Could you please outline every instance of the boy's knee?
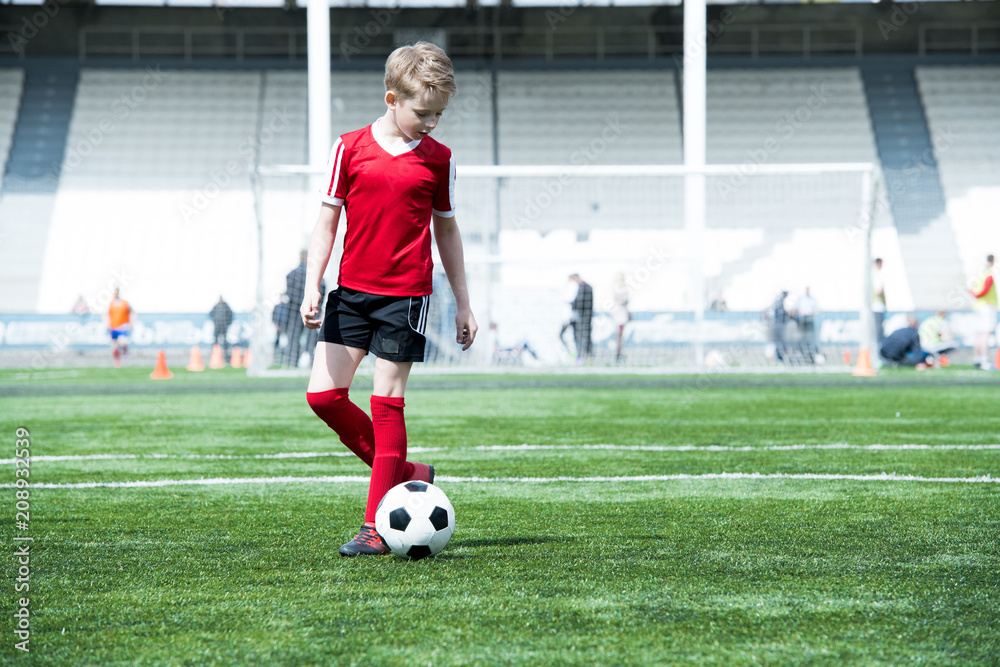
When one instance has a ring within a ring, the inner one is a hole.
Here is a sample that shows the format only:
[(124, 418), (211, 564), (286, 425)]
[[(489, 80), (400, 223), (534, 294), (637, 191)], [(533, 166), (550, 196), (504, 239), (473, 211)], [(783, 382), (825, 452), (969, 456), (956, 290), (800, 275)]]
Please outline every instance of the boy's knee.
[(348, 390), (344, 389), (332, 389), (332, 390), (317, 392), (306, 392), (306, 396), (307, 402), (311, 408), (317, 415), (322, 416), (341, 407), (345, 407), (349, 401), (348, 396)]

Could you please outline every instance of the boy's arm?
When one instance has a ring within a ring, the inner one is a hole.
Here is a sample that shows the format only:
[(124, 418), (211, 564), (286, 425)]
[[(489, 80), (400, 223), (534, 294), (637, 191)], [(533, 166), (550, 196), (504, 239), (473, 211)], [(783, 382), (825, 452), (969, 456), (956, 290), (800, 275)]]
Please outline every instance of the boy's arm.
[(442, 264), (447, 276), (456, 301), (457, 310), (456, 321), (456, 341), (463, 346), (463, 351), (468, 349), (473, 343), (478, 330), (478, 326), (471, 310), (464, 263), (464, 252), (460, 232), (455, 217), (444, 217), (433, 214), (434, 233)]
[(320, 328), (321, 320), (318, 316), (323, 296), (320, 292), (320, 283), (327, 267), (334, 243), (342, 207), (324, 203), (321, 207), (317, 220), (311, 235), (308, 253), (304, 295), (300, 310), (305, 327), (311, 329)]

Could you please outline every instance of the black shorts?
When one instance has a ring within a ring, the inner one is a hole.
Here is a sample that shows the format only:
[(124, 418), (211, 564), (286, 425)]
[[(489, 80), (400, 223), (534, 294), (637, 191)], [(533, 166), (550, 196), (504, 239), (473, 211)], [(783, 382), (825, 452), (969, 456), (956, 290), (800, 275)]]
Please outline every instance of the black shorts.
[(403, 297), (375, 295), (340, 287), (329, 294), (319, 337), (319, 341), (363, 349), (382, 359), (401, 362), (424, 361), (426, 342), (425, 333), (429, 296)]

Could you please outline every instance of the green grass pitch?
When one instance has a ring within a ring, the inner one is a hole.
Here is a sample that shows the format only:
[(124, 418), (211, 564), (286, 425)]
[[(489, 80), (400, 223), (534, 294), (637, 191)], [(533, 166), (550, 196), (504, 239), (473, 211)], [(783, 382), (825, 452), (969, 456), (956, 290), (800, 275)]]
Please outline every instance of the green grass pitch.
[[(1000, 659), (1000, 410), (1000, 381), (960, 372), (925, 375), (887, 373), (871, 380), (842, 377), (413, 377), (406, 411), (411, 459), (433, 463), (456, 510), (458, 529), (439, 557), (411, 563), (392, 557), (344, 559), (336, 551), (362, 523), (366, 469), (308, 409), (302, 380), (251, 380), (229, 370), (151, 382), (146, 369), (39, 372), (0, 371), (0, 430), (7, 440), (0, 481), (6, 516), (0, 523), (4, 665), (635, 665), (718, 664), (996, 665)], [(15, 649), (18, 563), (14, 554), (17, 536), (30, 535), (30, 655)], [(15, 430), (30, 430), (30, 525), (20, 532), (15, 525)], [(366, 410), (371, 381), (358, 378), (351, 396)]]

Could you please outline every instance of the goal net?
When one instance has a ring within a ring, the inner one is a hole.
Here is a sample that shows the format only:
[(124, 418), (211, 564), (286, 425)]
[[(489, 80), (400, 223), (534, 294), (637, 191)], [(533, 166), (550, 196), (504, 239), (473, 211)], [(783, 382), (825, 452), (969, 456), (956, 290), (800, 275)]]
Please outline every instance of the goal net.
[[(434, 290), (427, 325), (427, 366), (476, 370), (517, 367), (637, 369), (757, 368), (845, 364), (844, 354), (869, 343), (869, 273), (871, 228), (891, 226), (875, 169), (869, 164), (741, 165), (687, 169), (681, 166), (459, 166), (455, 197), (473, 309), (480, 328), (475, 346), (463, 353), (455, 343), (455, 303), (435, 250)], [(254, 316), (254, 374), (308, 367), (312, 340), (290, 323), (299, 310), (283, 298), (289, 259), (305, 247), (319, 208), (317, 170), (304, 166), (258, 166), (253, 179), (259, 235), (258, 305)], [(335, 287), (344, 229), (343, 218), (326, 276), (327, 290)], [(692, 183), (704, 189), (704, 210), (684, 204)]]

